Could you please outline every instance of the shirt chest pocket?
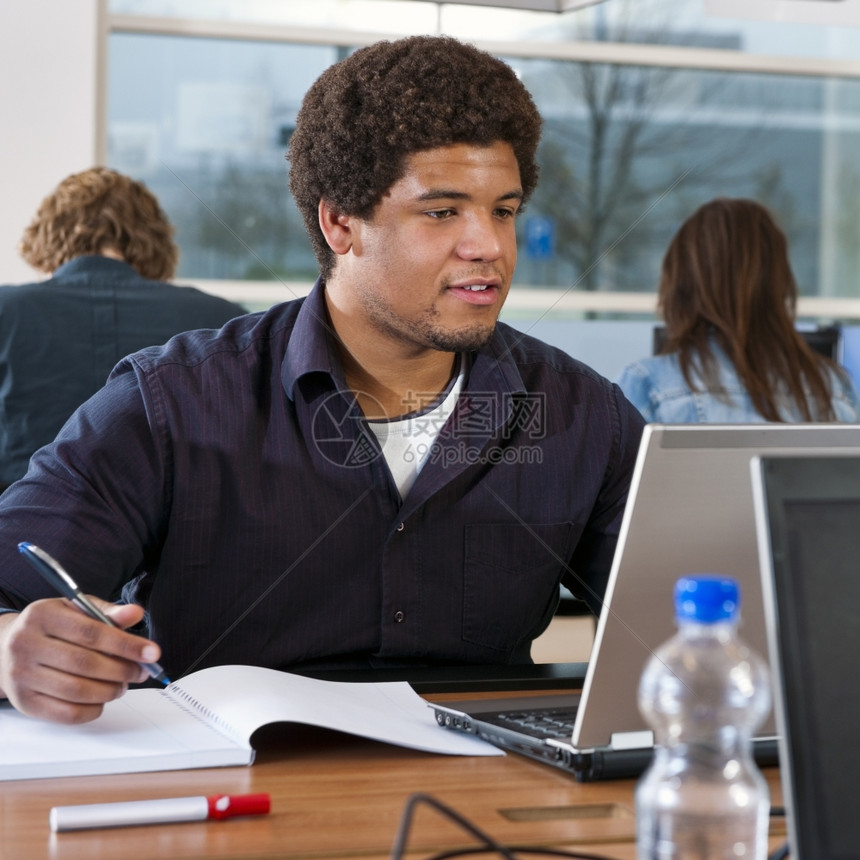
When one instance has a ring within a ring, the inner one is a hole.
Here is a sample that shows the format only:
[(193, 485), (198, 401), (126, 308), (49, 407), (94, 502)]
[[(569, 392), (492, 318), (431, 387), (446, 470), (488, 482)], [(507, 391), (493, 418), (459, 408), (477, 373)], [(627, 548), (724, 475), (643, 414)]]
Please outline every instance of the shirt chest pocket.
[(472, 524), (466, 526), (463, 592), (463, 639), (469, 642), (503, 652), (511, 652), (518, 644), (538, 631), (555, 604), (559, 583), (582, 530), (578, 523), (537, 524), (505, 524)]

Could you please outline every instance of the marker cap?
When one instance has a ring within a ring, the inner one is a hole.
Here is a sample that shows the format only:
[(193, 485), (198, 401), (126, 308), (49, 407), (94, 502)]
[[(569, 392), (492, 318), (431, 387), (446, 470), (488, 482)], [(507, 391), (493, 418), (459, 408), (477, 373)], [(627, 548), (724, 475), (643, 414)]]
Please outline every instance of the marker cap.
[(207, 797), (208, 807), (208, 818), (213, 819), (224, 819), (237, 816), (263, 814), (269, 814), (271, 802), (269, 794), (261, 793), (259, 794), (237, 795), (218, 795)]

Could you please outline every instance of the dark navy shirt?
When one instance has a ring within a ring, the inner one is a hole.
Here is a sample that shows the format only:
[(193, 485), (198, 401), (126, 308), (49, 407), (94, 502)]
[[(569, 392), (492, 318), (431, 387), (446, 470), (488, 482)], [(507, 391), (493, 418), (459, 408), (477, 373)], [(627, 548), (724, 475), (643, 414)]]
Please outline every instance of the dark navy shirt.
[(123, 356), (150, 345), (161, 344), (180, 331), (219, 326), (246, 310), (239, 305), (196, 289), (145, 279), (126, 263), (103, 256), (81, 256), (59, 267), (50, 279), (38, 283), (0, 287), (0, 485), (6, 485), (24, 475), (33, 451), (52, 440), (76, 407), (103, 386), (111, 370)]
[(500, 323), (489, 345), (473, 355), (466, 388), (408, 496), (402, 502), (379, 448), (348, 390), (318, 283), (310, 297), (232, 320), (219, 331), (192, 331), (123, 359), (104, 387), (73, 415), (55, 442), (34, 455), (28, 475), (0, 498), (0, 602), (16, 607), (52, 593), (15, 551), (18, 541), (31, 540), (55, 556), (89, 593), (143, 603), (170, 677), (218, 663), (250, 663), (279, 668), (416, 662), (528, 662), (530, 641), (546, 628), (556, 605), (560, 580), (598, 609), (615, 547), (643, 422), (615, 385), (564, 353)]

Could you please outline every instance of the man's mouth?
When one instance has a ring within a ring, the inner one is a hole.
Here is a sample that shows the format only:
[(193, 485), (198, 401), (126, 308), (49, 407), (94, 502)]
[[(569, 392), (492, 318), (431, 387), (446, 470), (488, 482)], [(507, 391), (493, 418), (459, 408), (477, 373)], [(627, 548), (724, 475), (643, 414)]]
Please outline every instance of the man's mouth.
[(458, 296), (460, 300), (474, 306), (495, 306), (498, 301), (499, 296), (500, 286), (498, 282), (489, 282), (485, 283), (464, 283), (450, 286), (450, 291), (453, 295)]

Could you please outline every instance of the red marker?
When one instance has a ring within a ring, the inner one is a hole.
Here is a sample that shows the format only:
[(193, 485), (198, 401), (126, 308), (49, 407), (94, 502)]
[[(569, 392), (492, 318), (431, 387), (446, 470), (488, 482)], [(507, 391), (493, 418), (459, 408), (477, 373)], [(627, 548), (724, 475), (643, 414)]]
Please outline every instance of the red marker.
[(51, 830), (55, 832), (85, 829), (194, 821), (213, 819), (219, 820), (238, 816), (266, 814), (270, 812), (270, 794), (252, 794), (231, 796), (227, 795), (202, 796), (58, 807), (51, 808), (49, 819)]

